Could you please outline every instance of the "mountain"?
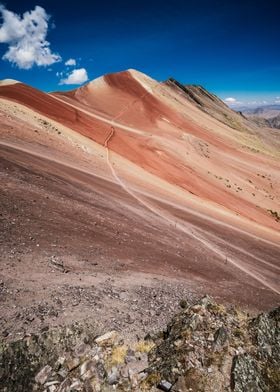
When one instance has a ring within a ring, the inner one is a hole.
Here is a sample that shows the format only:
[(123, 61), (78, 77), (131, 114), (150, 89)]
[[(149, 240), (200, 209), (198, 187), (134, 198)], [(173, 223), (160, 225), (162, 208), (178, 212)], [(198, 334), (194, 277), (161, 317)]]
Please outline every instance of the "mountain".
[[(135, 70), (129, 70), (103, 76), (75, 90), (48, 94), (16, 81), (7, 81), (0, 85), (1, 157), (1, 264), (1, 285), (5, 301), (1, 310), (5, 322), (0, 323), (1, 330), (10, 334), (29, 333), (45, 325), (68, 324), (71, 320), (92, 317), (104, 326), (109, 323), (124, 333), (138, 332), (167, 321), (175, 308), (183, 291), (192, 297), (207, 293), (222, 301), (234, 303), (252, 310), (262, 310), (277, 304), (280, 292), (278, 278), (280, 254), (279, 235), (280, 204), (279, 173), (280, 139), (273, 129), (260, 127), (231, 110), (220, 100), (201, 87), (184, 86), (172, 79), (162, 84)], [(147, 313), (142, 311), (141, 305), (150, 301), (160, 298)], [(157, 317), (152, 311), (161, 308)], [(88, 311), (93, 307), (94, 315)]]
[(276, 128), (280, 129), (280, 114), (278, 114), (278, 115), (268, 120), (270, 125), (272, 128)]
[(251, 115), (255, 115), (260, 116), (267, 119), (272, 118), (279, 114), (280, 114), (280, 105), (278, 104), (273, 104), (269, 105), (265, 105), (260, 107), (254, 108), (245, 108), (242, 110), (244, 114)]
[(242, 110), (242, 114), (252, 121), (259, 123), (266, 124), (266, 126), (268, 126), (272, 128), (276, 128), (280, 129), (280, 105), (278, 104), (273, 104), (271, 105), (265, 105), (260, 107), (254, 108), (243, 108)]
[(229, 108), (225, 103), (214, 94), (210, 93), (201, 86), (197, 85), (183, 85), (177, 81), (171, 78), (167, 81), (167, 85), (174, 86), (181, 90), (188, 99), (201, 110), (215, 118), (219, 121), (232, 128), (236, 130), (250, 132), (250, 128), (252, 127), (252, 123), (249, 123), (246, 119), (241, 113), (237, 113)]

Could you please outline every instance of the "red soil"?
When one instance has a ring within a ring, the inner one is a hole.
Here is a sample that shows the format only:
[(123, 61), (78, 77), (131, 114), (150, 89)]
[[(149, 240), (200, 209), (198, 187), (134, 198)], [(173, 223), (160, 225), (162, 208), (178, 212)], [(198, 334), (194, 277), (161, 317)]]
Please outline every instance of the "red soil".
[[(201, 198), (225, 207), (233, 212), (274, 229), (279, 229), (279, 225), (266, 211), (256, 207), (257, 202), (252, 197), (242, 198), (242, 191), (229, 192), (227, 187), (212, 182), (213, 178), (195, 166), (192, 160), (183, 160), (169, 150), (169, 141), (181, 143), (181, 134), (192, 135), (209, 145), (209, 150), (213, 149), (215, 156), (210, 158), (211, 164), (228, 166), (226, 171), (233, 175), (245, 178), (255, 176), (255, 166), (268, 165), (279, 170), (279, 164), (267, 157), (253, 155), (242, 151), (228, 142), (227, 138), (223, 140), (218, 136), (201, 127), (186, 120), (175, 110), (166, 106), (159, 98), (146, 91), (142, 85), (128, 72), (104, 76), (104, 86), (94, 88), (89, 85), (70, 93), (66, 93), (67, 100), (71, 97), (71, 103), (79, 102), (85, 104), (93, 111), (100, 113), (102, 108), (107, 118), (111, 119), (117, 116), (123, 109), (127, 108), (118, 121), (138, 129), (149, 130), (151, 137), (128, 132), (115, 126), (116, 131), (109, 148), (148, 171), (171, 183), (175, 184)], [(16, 84), (1, 87), (0, 96), (19, 102), (103, 145), (106, 137), (110, 129), (109, 125), (77, 108), (71, 106), (23, 84)], [(169, 131), (162, 130), (156, 121), (162, 117), (167, 118), (173, 128)], [(250, 164), (251, 168), (247, 168), (242, 176), (238, 164)], [(153, 135), (158, 135), (161, 139), (153, 139)], [(204, 159), (206, 168), (209, 163)], [(186, 145), (186, 153), (190, 146)], [(61, 92), (58, 97), (63, 98)]]
[[(92, 247), (102, 253), (101, 268), (108, 272), (116, 259), (126, 272), (141, 272), (182, 279), (196, 286), (199, 293), (208, 292), (227, 301), (234, 299), (239, 303), (261, 310), (278, 302), (280, 257), (279, 237), (279, 222), (266, 210), (280, 211), (280, 165), (277, 156), (269, 156), (266, 152), (252, 153), (245, 150), (242, 142), (231, 138), (230, 131), (224, 124), (217, 124), (223, 132), (210, 128), (214, 120), (205, 114), (198, 118), (197, 113), (188, 103), (183, 108), (170, 97), (168, 88), (158, 85), (130, 72), (111, 75), (71, 92), (46, 94), (20, 83), (0, 87), (0, 98), (14, 106), (14, 113), (0, 112), (2, 142), (0, 146), (3, 181), (5, 192), (3, 198), (7, 206), (4, 254), (6, 260), (11, 246), (30, 243), (30, 253), (37, 251), (30, 239), (35, 231), (42, 254), (51, 254), (58, 237), (62, 243), (60, 251), (84, 260)], [(78, 154), (68, 138), (68, 132), (63, 126), (73, 130), (77, 140), (83, 135)], [(60, 134), (50, 136), (43, 127), (55, 120)], [(82, 267), (73, 266), (74, 271), (92, 273), (91, 262), (83, 261)], [(29, 119), (19, 121), (21, 108), (17, 103), (31, 109)], [(117, 184), (115, 178), (105, 179), (110, 174), (108, 164), (105, 160), (106, 152), (110, 163), (120, 180)], [(38, 113), (45, 116), (39, 133), (32, 121)], [(107, 138), (109, 151), (96, 147), (92, 140), (103, 146)], [(200, 237), (220, 252), (203, 245), (195, 236)], [(94, 154), (84, 152), (83, 147), (93, 147)], [(22, 265), (17, 280), (23, 274), (26, 265)], [(15, 215), (19, 224), (16, 228), (12, 223)], [(231, 263), (230, 258), (238, 263), (239, 269)], [(148, 173), (154, 174), (152, 183)], [(43, 273), (37, 264), (42, 280)], [(144, 200), (141, 205), (136, 198)], [(162, 178), (166, 182), (160, 187)], [(187, 230), (180, 230), (179, 224)], [(145, 203), (153, 208), (145, 208)], [(35, 207), (32, 200), (38, 201)], [(122, 180), (125, 186), (120, 186)]]

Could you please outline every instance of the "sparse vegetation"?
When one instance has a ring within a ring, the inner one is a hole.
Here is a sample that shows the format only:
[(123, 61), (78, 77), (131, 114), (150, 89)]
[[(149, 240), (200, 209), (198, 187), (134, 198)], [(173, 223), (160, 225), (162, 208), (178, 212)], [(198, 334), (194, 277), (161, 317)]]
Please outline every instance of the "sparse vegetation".
[(214, 303), (215, 302), (211, 303), (207, 307), (209, 311), (214, 314), (224, 314), (226, 310), (224, 306), (225, 305)]
[(155, 345), (152, 341), (146, 340), (140, 340), (135, 346), (135, 351), (143, 353), (149, 353), (151, 350)]
[(116, 346), (113, 348), (111, 356), (109, 360), (109, 363), (114, 366), (115, 365), (119, 365), (124, 363), (128, 348), (126, 345), (119, 345), (121, 346)]

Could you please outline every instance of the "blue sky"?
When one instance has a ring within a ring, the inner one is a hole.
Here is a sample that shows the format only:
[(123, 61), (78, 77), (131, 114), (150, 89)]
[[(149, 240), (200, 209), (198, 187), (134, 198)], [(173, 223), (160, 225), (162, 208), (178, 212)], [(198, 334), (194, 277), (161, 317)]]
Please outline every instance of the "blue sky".
[[(19, 80), (46, 91), (75, 88), (78, 84), (62, 84), (91, 80), (103, 74), (131, 68), (137, 69), (159, 80), (164, 80), (171, 76), (184, 83), (200, 84), (223, 98), (234, 98), (231, 103), (264, 102), (271, 103), (280, 99), (280, 32), (279, 24), (280, 2), (275, 0), (213, 1), (209, 0), (137, 1), (83, 1), (61, 1), (57, 0), (17, 1), (2, 2), (2, 18), (0, 22), (0, 62), (1, 79), (10, 78)], [(34, 10), (36, 6), (41, 6), (32, 15), (36, 22), (33, 37), (28, 24), (28, 15), (21, 19), (24, 12)], [(39, 34), (50, 43), (49, 47), (37, 45), (36, 38)], [(70, 59), (75, 59), (76, 65), (65, 66), (65, 62)], [(34, 45), (35, 49), (30, 54), (30, 48)], [(18, 28), (17, 19), (21, 22)], [(47, 52), (41, 53), (47, 48)]]

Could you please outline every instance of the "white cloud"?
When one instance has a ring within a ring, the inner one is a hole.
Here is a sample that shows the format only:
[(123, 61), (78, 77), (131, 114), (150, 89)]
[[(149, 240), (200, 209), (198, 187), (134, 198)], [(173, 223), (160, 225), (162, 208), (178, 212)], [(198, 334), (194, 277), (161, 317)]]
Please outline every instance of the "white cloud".
[(232, 104), (237, 102), (237, 100), (236, 99), (232, 97), (228, 97), (227, 99), (226, 97), (224, 101), (227, 103), (228, 103)]
[(280, 99), (277, 99), (273, 102), (276, 104), (280, 104)]
[(61, 85), (65, 84), (69, 85), (70, 84), (74, 84), (78, 85), (83, 83), (87, 81), (88, 79), (87, 70), (86, 72), (85, 68), (80, 68), (82, 69), (75, 69), (69, 74), (68, 74), (67, 78), (61, 79), (59, 84)]
[(76, 66), (76, 60), (71, 58), (65, 62), (65, 65), (68, 66)]
[(1, 58), (17, 65), (20, 69), (30, 69), (33, 65), (42, 66), (47, 66), (59, 61), (62, 61), (60, 55), (52, 53), (50, 48), (50, 44), (46, 39), (49, 17), (44, 9), (37, 5), (34, 10), (25, 12), (22, 17), (8, 10), (2, 5), (0, 5), (0, 12), (3, 22), (0, 28), (0, 43), (5, 43), (9, 45), (7, 51)]
[(223, 100), (228, 106), (234, 108), (242, 106), (244, 103), (245, 102), (240, 101), (233, 97), (228, 97)]

